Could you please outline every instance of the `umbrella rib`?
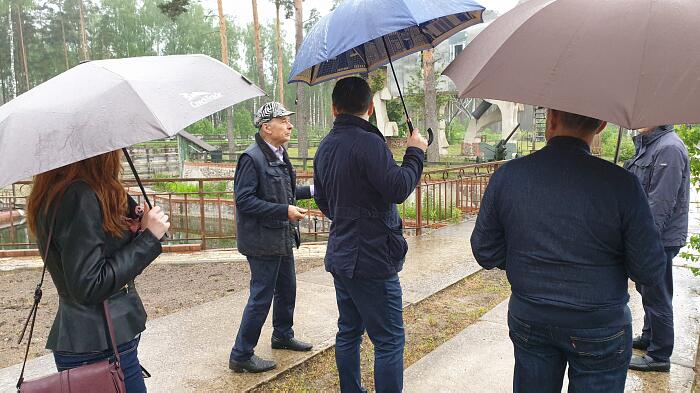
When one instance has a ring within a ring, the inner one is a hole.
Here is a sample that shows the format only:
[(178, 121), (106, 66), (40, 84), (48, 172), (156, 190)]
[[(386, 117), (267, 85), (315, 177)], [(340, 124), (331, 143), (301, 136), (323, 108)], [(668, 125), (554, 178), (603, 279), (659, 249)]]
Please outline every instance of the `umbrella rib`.
[[(479, 69), (472, 79), (472, 83), (478, 79), (478, 78), (483, 72), (486, 67), (496, 55), (498, 53), (502, 50), (508, 40), (507, 38), (499, 44), (497, 49), (493, 51), (493, 55), (487, 58), (483, 65)], [(464, 92), (458, 95), (463, 99), (468, 93), (467, 88), (471, 87), (470, 91), (479, 86), (470, 84), (464, 87)], [(514, 35), (523, 28), (527, 20), (523, 20), (521, 24), (510, 33), (509, 37)], [(534, 13), (533, 16), (553, 4), (555, 0), (550, 0), (547, 4), (543, 6)], [(504, 100), (503, 97), (497, 97), (473, 97), (476, 98), (482, 98)], [(443, 74), (451, 68), (457, 60), (455, 59), (443, 72)], [(463, 51), (458, 58), (463, 57), (467, 51)], [(474, 41), (467, 46), (468, 50)], [(458, 81), (452, 80), (455, 84)], [(535, 103), (530, 103), (522, 102), (528, 104), (533, 104)], [(479, 39), (478, 35), (475, 40)], [(507, 97), (504, 101), (508, 101)]]
[[(166, 131), (164, 126), (162, 122), (157, 115), (145, 101), (141, 97), (131, 83), (127, 79), (122, 79), (126, 84), (129, 88), (154, 117), (160, 127), (161, 132), (166, 136), (164, 137), (170, 137)], [(113, 74), (123, 78), (121, 75), (107, 68), (101, 66), (99, 67)]]
[(653, 5), (653, 1), (649, 1), (649, 16), (647, 19), (647, 25), (645, 29), (646, 34), (642, 51), (642, 58), (640, 59), (639, 66), (640, 70), (639, 71), (640, 79), (636, 85), (636, 89), (635, 96), (632, 108), (631, 118), (627, 120), (631, 129), (633, 126), (632, 121), (635, 117), (637, 108), (637, 103), (639, 99), (640, 87), (642, 74), (641, 72), (644, 65), (644, 61), (646, 57), (647, 51), (647, 45), (650, 36), (650, 32), (648, 28), (651, 21), (651, 9)]

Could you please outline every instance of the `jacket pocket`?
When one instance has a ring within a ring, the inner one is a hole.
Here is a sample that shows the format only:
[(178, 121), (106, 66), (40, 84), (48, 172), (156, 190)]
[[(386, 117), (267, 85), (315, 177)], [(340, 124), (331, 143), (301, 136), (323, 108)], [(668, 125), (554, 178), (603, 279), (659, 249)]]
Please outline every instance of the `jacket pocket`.
[(397, 267), (397, 271), (400, 270), (408, 250), (408, 246), (403, 234), (403, 227), (400, 221), (398, 228), (393, 228), (386, 224), (388, 231), (389, 257), (391, 262)]
[(636, 175), (646, 193), (649, 192), (652, 177), (653, 173), (653, 159), (650, 155), (649, 157), (642, 157), (638, 159), (630, 166), (629, 170)]

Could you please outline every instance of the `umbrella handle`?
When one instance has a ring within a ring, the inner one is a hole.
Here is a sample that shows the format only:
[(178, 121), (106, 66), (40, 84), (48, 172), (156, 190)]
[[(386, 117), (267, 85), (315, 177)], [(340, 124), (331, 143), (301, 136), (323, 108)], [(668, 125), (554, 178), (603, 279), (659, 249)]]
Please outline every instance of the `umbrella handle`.
[[(431, 127), (427, 129), (428, 139), (428, 144), (429, 146), (433, 143), (434, 139), (434, 133)], [(409, 133), (412, 135), (414, 128), (412, 122), (409, 117), (408, 119), (407, 117), (407, 124), (409, 129)]]

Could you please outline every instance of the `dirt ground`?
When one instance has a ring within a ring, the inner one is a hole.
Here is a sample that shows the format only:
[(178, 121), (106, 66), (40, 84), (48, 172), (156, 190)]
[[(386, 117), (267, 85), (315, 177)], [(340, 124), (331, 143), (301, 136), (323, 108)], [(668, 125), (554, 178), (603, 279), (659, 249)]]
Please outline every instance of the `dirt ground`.
[[(136, 281), (136, 286), (144, 303), (149, 319), (157, 318), (228, 295), (241, 290), (246, 291), (249, 283), (249, 271), (248, 264), (243, 262), (210, 263), (183, 265), (152, 265)], [(8, 271), (0, 273), (0, 369), (22, 361), (26, 345), (26, 338), (21, 345), (17, 344), (19, 333), (28, 315), (33, 299), (34, 289), (40, 277), (41, 269)], [(30, 358), (50, 353), (43, 348), (57, 308), (58, 298), (54, 285), (47, 273), (43, 288), (43, 297), (39, 307), (30, 353)], [(322, 259), (315, 260), (296, 260), (296, 268), (298, 274), (323, 265)]]

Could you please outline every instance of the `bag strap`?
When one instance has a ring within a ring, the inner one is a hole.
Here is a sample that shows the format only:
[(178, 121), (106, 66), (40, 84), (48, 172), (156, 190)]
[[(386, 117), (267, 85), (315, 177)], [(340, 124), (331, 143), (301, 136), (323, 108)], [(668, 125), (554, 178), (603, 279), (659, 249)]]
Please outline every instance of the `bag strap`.
[(18, 341), (18, 345), (20, 344), (26, 332), (28, 325), (30, 326), (26, 349), (21, 372), (16, 386), (19, 392), (20, 387), (24, 380), (23, 378), (34, 329), (38, 306), (43, 294), (42, 287), (46, 271), (46, 264), (45, 262), (48, 256), (53, 233), (53, 228), (55, 223), (57, 212), (57, 208), (53, 214), (50, 223), (46, 246), (44, 253), (43, 261), (44, 261), (41, 278), (34, 291), (34, 302), (27, 319), (24, 324), (23, 328)]
[[(33, 334), (38, 307), (43, 294), (42, 287), (46, 271), (46, 262), (52, 239), (55, 222), (58, 208), (53, 213), (50, 223), (49, 231), (47, 239), (46, 247), (43, 258), (43, 266), (41, 278), (34, 291), (34, 302), (27, 319), (25, 322), (18, 341), (18, 346), (21, 342), (29, 325), (29, 331), (26, 349), (21, 372), (16, 386), (18, 391), (24, 380), (24, 374), (29, 351)], [(114, 353), (117, 365), (120, 366), (120, 358), (111, 316), (107, 300), (102, 301), (105, 319), (107, 323), (111, 346)]]
[(116, 360), (116, 364), (120, 366), (120, 357), (118, 347), (116, 343), (116, 337), (114, 331), (112, 320), (107, 300), (104, 300), (102, 303), (106, 321), (107, 323), (111, 344)]

